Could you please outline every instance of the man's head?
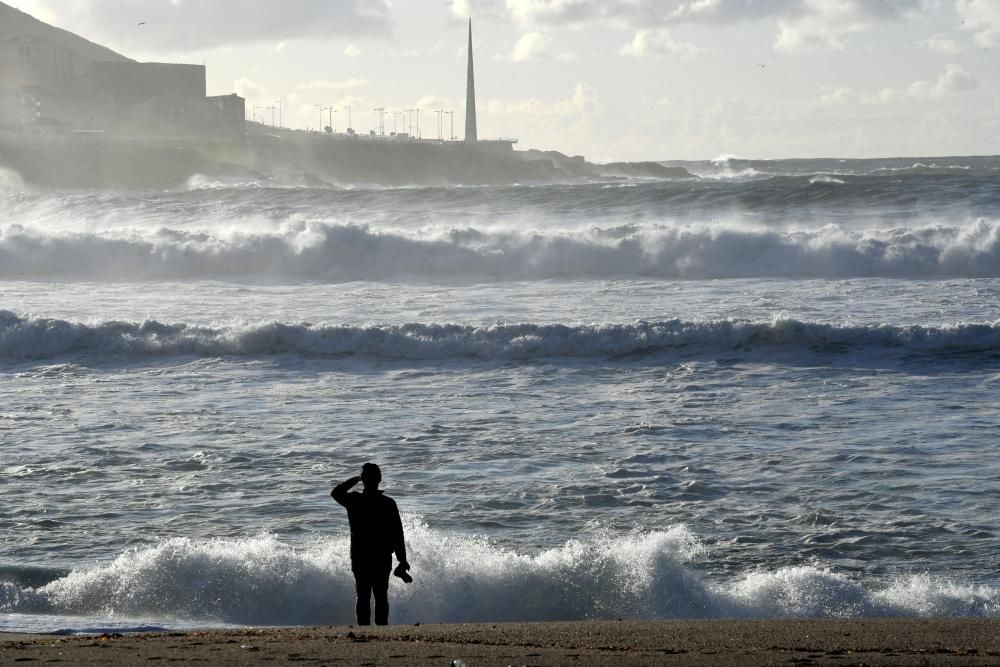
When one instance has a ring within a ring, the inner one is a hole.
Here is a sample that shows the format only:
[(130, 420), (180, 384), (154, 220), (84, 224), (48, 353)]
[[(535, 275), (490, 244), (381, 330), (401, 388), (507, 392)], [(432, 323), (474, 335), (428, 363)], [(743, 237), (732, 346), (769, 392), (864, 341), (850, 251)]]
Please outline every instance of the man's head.
[(361, 479), (365, 487), (374, 490), (377, 488), (382, 478), (380, 468), (376, 464), (368, 462), (363, 465), (361, 475)]

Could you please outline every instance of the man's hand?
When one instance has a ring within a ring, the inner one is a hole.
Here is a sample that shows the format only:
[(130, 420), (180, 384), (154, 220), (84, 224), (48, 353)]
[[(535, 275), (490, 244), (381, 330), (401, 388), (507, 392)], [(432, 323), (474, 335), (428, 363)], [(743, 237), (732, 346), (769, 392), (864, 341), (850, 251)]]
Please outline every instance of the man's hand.
[(393, 572), (394, 575), (399, 578), (407, 584), (412, 583), (413, 579), (407, 572), (410, 568), (408, 562), (404, 561), (400, 561), (398, 565)]
[(346, 506), (348, 502), (349, 495), (348, 493), (349, 489), (356, 485), (361, 480), (360, 476), (355, 476), (343, 482), (335, 487), (331, 492), (331, 496), (339, 503)]

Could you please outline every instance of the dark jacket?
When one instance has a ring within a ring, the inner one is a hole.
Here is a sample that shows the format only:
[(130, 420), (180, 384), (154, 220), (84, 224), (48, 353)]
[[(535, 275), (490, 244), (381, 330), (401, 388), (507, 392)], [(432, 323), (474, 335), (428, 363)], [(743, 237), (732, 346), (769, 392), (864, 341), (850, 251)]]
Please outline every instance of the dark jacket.
[(352, 561), (368, 560), (395, 554), (398, 561), (406, 563), (406, 553), (403, 530), (398, 509), (394, 500), (379, 491), (372, 493), (349, 492), (348, 489), (353, 485), (350, 480), (339, 485), (332, 491), (331, 496), (347, 509), (351, 533), (351, 555)]

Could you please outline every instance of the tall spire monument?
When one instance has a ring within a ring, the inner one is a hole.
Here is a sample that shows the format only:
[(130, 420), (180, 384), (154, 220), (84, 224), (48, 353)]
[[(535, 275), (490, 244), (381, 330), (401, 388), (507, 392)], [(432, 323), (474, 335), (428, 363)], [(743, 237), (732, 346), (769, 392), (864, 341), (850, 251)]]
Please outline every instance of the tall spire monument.
[(471, 17), (469, 23), (468, 62), (467, 89), (466, 114), (465, 137), (465, 142), (475, 142), (478, 140), (477, 133), (477, 120), (473, 54), (472, 29)]

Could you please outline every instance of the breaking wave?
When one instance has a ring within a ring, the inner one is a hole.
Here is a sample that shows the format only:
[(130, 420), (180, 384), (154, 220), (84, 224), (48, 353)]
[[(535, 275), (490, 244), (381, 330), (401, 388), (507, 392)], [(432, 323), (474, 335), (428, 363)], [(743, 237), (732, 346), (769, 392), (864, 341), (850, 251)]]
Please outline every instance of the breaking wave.
[(840, 178), (835, 177), (828, 174), (817, 174), (809, 179), (810, 184), (829, 184), (842, 185), (846, 184), (846, 181)]
[(77, 278), (103, 280), (143, 280), (252, 277), (318, 281), (465, 279), (517, 280), (632, 277), (677, 278), (818, 277), (1000, 277), (1000, 220), (981, 218), (963, 225), (854, 231), (834, 224), (809, 231), (785, 231), (720, 225), (646, 226), (624, 225), (612, 227), (532, 232), (496, 229), (457, 228), (434, 231), (380, 231), (361, 225), (287, 221), (274, 228), (238, 230), (132, 229), (89, 232), (46, 232), (18, 225), (0, 226), (0, 278)]
[[(406, 529), (414, 583), (408, 586), (394, 579), (391, 584), (392, 619), (394, 623), (534, 621), (629, 618), (774, 618), (899, 616), (922, 617), (1000, 617), (1000, 591), (988, 586), (956, 583), (928, 575), (905, 576), (888, 581), (863, 581), (818, 565), (745, 571), (724, 582), (710, 582), (699, 573), (695, 564), (709, 553), (688, 529), (679, 525), (666, 530), (580, 539), (530, 556), (478, 538), (448, 535), (416, 523)], [(112, 561), (76, 571), (38, 587), (24, 586), (15, 581), (0, 584), (0, 611), (10, 614), (171, 619), (207, 624), (290, 625), (352, 624), (354, 590), (345, 536), (321, 539), (297, 548), (263, 534), (245, 539), (196, 540), (177, 538), (125, 552)]]
[(48, 359), (66, 355), (111, 355), (140, 357), (171, 355), (208, 356), (298, 354), (414, 360), (478, 359), (485, 360), (524, 360), (554, 358), (611, 358), (674, 352), (690, 354), (749, 353), (765, 356), (784, 354), (830, 355), (854, 352), (942, 357), (1000, 354), (1000, 323), (955, 324), (936, 327), (879, 325), (851, 326), (778, 319), (767, 321), (729, 320), (700, 321), (665, 320), (624, 324), (570, 325), (554, 324), (498, 324), (490, 326), (421, 323), (356, 326), (275, 322), (237, 323), (214, 327), (179, 323), (105, 321), (91, 324), (36, 317), (23, 317), (9, 311), (0, 311), (0, 359)]

